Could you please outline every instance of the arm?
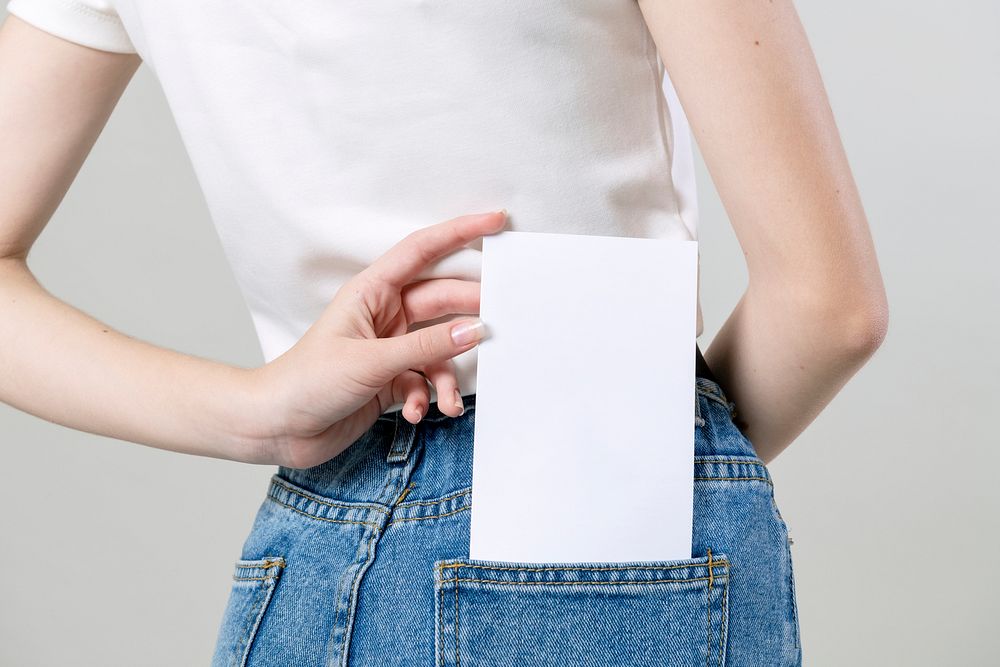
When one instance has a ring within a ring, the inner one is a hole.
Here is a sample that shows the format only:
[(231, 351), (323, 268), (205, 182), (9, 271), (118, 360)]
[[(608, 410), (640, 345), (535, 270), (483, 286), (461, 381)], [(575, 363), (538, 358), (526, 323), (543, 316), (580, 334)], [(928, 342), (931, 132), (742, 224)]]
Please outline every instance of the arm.
[(54, 297), (37, 282), (27, 265), (29, 250), (58, 206), (142, 59), (135, 55), (101, 51), (59, 39), (10, 14), (0, 28), (0, 294), (0, 400), (36, 416), (76, 429), (184, 452), (226, 457), (246, 447), (260, 426), (249, 422), (251, 396), (247, 379), (252, 371), (185, 355), (133, 339)]
[(771, 461), (796, 438), (879, 347), (887, 331), (888, 306), (870, 231), (813, 54), (791, 0), (637, 0), (746, 257), (749, 279), (745, 293), (707, 350), (704, 357), (737, 409), (738, 423), (765, 462)]
[(80, 430), (179, 452), (258, 463), (310, 468), (336, 455), (369, 428), (386, 406), (403, 401), (405, 418), (416, 424), (429, 407), (428, 378), (437, 388), (439, 409), (454, 417), (463, 410), (451, 358), (474, 347), (485, 334), (477, 320), (449, 321), (410, 331), (411, 326), (454, 313), (479, 313), (479, 282), (449, 279), (415, 280), (427, 264), (503, 226), (507, 217), (497, 213), (463, 216), (414, 231), (340, 289), (319, 319), (289, 351), (259, 368), (245, 369), (181, 353), (129, 337), (48, 293), (28, 270), (28, 255), (34, 242), (61, 201), (140, 62), (138, 55), (104, 52), (57, 38), (11, 15), (0, 27), (0, 240), (0, 401), (49, 421)]

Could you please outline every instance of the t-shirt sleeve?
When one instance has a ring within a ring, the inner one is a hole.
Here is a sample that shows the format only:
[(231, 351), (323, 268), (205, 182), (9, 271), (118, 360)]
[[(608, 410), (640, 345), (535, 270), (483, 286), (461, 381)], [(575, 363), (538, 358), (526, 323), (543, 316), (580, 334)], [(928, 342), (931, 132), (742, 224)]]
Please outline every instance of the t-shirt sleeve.
[(110, 0), (9, 0), (6, 6), (7, 12), (38, 28), (64, 39), (96, 49), (120, 53), (136, 53), (133, 44)]

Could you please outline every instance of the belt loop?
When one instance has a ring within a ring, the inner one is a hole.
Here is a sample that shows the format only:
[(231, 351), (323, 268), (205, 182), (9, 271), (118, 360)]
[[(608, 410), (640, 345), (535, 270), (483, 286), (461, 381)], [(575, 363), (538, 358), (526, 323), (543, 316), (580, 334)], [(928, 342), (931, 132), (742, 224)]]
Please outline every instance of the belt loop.
[(406, 463), (413, 448), (413, 444), (415, 440), (416, 426), (401, 418), (401, 410), (394, 411), (394, 430), (388, 455), (386, 461), (389, 463)]

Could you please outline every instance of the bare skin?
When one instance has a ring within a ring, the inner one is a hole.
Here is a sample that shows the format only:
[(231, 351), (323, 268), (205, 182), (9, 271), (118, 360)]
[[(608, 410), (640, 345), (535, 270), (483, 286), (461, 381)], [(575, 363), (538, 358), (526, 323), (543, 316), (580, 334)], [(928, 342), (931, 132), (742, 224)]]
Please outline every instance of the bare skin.
[[(448, 333), (454, 322), (405, 331), (445, 313), (478, 314), (478, 284), (465, 281), (409, 281), (424, 265), (482, 235), (501, 230), (505, 217), (499, 213), (464, 216), (415, 232), (338, 292), (321, 318), (289, 352), (257, 369), (239, 368), (158, 347), (119, 332), (48, 293), (28, 270), (27, 254), (65, 194), (141, 60), (137, 55), (102, 52), (62, 40), (9, 15), (0, 28), (0, 291), (0, 400), (31, 414), (73, 428), (174, 451), (250, 462), (309, 467), (335, 456), (372, 423), (385, 405), (405, 401), (403, 415), (413, 423), (426, 413), (432, 381), (443, 412), (456, 417), (462, 409), (451, 400), (456, 384), (450, 359), (478, 343), (455, 344)], [(791, 4), (780, 0), (729, 6), (718, 0), (639, 0), (748, 259), (750, 286), (705, 356), (739, 410), (744, 430), (766, 462), (773, 458), (804, 429), (878, 346), (885, 334), (887, 307), (870, 235), (817, 71)]]
[(421, 270), (440, 257), (504, 226), (507, 214), (498, 212), (463, 216), (418, 230), (406, 237), (339, 290), (317, 321), (289, 351), (258, 369), (240, 368), (162, 348), (131, 337), (56, 298), (39, 284), (26, 264), (30, 248), (57, 207), (141, 60), (133, 54), (115, 54), (87, 48), (49, 35), (10, 15), (0, 28), (0, 202), (4, 203), (0, 217), (0, 400), (38, 417), (77, 429), (178, 452), (301, 468), (313, 466), (332, 458), (363, 433), (388, 406), (401, 401), (405, 418), (415, 423), (428, 411), (431, 381), (439, 395), (438, 408), (452, 417), (462, 413), (452, 358), (478, 344), (484, 328), (472, 329), (473, 339), (457, 343), (450, 335), (454, 328), (479, 318), (462, 318), (429, 326), (420, 325), (446, 315), (479, 313), (479, 282), (450, 279), (414, 280)]
[(737, 409), (737, 423), (766, 463), (787, 447), (813, 420), (879, 347), (888, 331), (888, 305), (869, 227), (810, 45), (791, 0), (637, 0), (686, 113), (695, 138), (745, 254), (749, 278), (746, 291), (703, 356)]

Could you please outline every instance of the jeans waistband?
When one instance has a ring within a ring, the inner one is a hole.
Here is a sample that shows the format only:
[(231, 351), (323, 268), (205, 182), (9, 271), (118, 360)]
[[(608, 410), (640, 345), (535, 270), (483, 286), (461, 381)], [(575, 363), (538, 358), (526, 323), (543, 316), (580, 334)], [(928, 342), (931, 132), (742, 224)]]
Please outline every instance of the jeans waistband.
[[(696, 393), (716, 401), (732, 411), (734, 405), (727, 398), (719, 384), (714, 380), (700, 376), (695, 376), (695, 389)], [(427, 422), (432, 423), (444, 421), (455, 418), (442, 412), (433, 401), (428, 407), (427, 414), (421, 419), (421, 423)], [(377, 420), (394, 425), (398, 419), (403, 419), (399, 410), (381, 414)], [(477, 394), (473, 393), (462, 396), (466, 410), (475, 408)]]
[[(431, 403), (425, 416), (418, 425), (409, 423), (398, 409), (381, 415), (369, 430), (336, 457), (321, 465), (306, 469), (279, 468), (269, 495), (274, 501), (287, 505), (296, 497), (293, 508), (311, 515), (317, 512), (347, 512), (351, 517), (330, 516), (325, 520), (355, 520), (354, 512), (380, 518), (389, 507), (396, 506), (405, 513), (396, 515), (399, 521), (415, 520), (416, 516), (437, 516), (444, 512), (461, 511), (457, 504), (470, 502), (471, 476), (476, 394), (465, 395), (466, 413), (459, 417), (447, 416)], [(768, 475), (749, 444), (730, 422), (734, 407), (716, 380), (695, 375), (696, 479), (760, 479), (767, 482)]]
[[(728, 399), (708, 365), (699, 347), (696, 345), (695, 392), (720, 402), (732, 412), (734, 406)], [(436, 403), (431, 403), (427, 413), (421, 421), (436, 422), (453, 418), (443, 413), (437, 408)], [(392, 423), (399, 417), (400, 409), (381, 414), (378, 419), (384, 421)], [(476, 401), (476, 393), (462, 395), (466, 409), (475, 407)]]

